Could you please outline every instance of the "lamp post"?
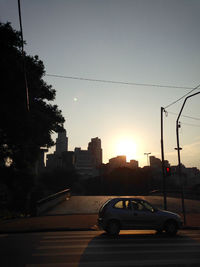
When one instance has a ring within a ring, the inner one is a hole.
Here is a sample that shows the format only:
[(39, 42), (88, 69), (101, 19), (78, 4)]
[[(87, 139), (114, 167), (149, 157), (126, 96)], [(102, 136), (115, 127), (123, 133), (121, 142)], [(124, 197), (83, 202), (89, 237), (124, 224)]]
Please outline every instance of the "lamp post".
[(162, 106), (161, 108), (161, 152), (162, 164), (162, 168), (163, 184), (163, 195), (164, 205), (164, 209), (167, 210), (167, 204), (166, 187), (166, 180), (165, 165), (164, 154), (164, 150), (163, 133), (163, 112), (165, 112), (165, 110)]
[(145, 153), (143, 154), (147, 156), (147, 166), (149, 162), (148, 158), (151, 153), (152, 152), (147, 152), (149, 153)]
[(180, 150), (183, 148), (180, 148), (179, 139), (179, 128), (181, 127), (180, 124), (179, 119), (180, 117), (186, 102), (188, 98), (190, 98), (198, 94), (200, 94), (200, 92), (198, 92), (196, 93), (191, 95), (185, 98), (185, 99), (182, 106), (177, 118), (176, 123), (176, 129), (177, 143), (177, 147), (176, 149), (178, 153), (178, 163), (179, 177), (181, 184), (181, 191), (182, 207), (182, 211), (184, 219), (184, 224), (186, 224), (186, 217), (184, 201), (184, 185), (182, 177), (181, 158), (180, 160)]

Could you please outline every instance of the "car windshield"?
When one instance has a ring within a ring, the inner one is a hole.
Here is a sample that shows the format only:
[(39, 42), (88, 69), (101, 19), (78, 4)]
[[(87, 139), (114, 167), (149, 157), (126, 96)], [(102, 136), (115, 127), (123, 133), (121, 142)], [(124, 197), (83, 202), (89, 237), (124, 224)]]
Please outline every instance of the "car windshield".
[(151, 204), (147, 202), (142, 200), (141, 203), (146, 209), (152, 212), (154, 212), (156, 210)]

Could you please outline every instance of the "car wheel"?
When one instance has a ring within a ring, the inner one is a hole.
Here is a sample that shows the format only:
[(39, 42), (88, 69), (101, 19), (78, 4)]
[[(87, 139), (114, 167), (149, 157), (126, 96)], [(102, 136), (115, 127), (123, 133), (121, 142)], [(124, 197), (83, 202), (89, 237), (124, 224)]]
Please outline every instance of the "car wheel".
[(172, 221), (167, 221), (169, 222), (166, 222), (164, 229), (167, 234), (171, 236), (177, 235), (176, 234), (178, 230), (178, 228), (176, 222)]
[(118, 235), (120, 231), (120, 226), (118, 222), (116, 221), (110, 221), (107, 226), (106, 231), (109, 235)]

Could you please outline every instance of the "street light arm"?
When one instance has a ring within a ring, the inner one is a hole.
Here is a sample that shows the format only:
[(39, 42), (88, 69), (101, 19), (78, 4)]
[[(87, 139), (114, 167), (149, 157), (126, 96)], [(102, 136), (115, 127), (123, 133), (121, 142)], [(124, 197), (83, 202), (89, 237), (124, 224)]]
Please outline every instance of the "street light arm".
[(178, 123), (178, 121), (181, 115), (186, 102), (188, 98), (192, 97), (198, 94), (200, 94), (200, 92), (196, 92), (198, 93), (195, 93), (185, 98), (185, 99), (182, 106), (176, 121), (176, 126)]

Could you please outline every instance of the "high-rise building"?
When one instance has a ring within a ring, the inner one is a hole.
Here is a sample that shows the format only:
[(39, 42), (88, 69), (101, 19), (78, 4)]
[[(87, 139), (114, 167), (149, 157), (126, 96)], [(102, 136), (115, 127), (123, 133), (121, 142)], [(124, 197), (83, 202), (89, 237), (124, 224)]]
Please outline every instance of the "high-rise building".
[(57, 169), (56, 168), (68, 170), (74, 169), (85, 178), (90, 177), (98, 176), (99, 172), (98, 168), (102, 163), (102, 156), (101, 141), (98, 137), (92, 138), (88, 145), (88, 150), (81, 150), (81, 148), (77, 148), (73, 151), (68, 151), (68, 139), (66, 135), (66, 130), (62, 130), (64, 131), (58, 133), (58, 136), (56, 140), (56, 149), (54, 154), (48, 154), (46, 164), (47, 170)]
[(46, 164), (47, 170), (50, 170), (58, 168), (68, 170), (70, 170), (74, 168), (74, 152), (70, 151), (68, 151), (68, 138), (66, 134), (66, 130), (64, 129), (62, 132), (58, 132), (58, 136), (56, 139), (56, 149), (54, 153), (52, 154), (47, 154), (46, 160)]
[(68, 139), (65, 128), (62, 132), (58, 132), (58, 138), (56, 138), (56, 149), (55, 154), (58, 155), (62, 153), (63, 152), (69, 151), (68, 150)]
[(83, 177), (87, 178), (89, 177), (98, 176), (98, 171), (95, 167), (94, 163), (93, 156), (89, 150), (81, 150), (81, 148), (75, 148), (75, 153), (74, 151), (75, 159), (75, 168), (78, 173)]
[(100, 140), (97, 136), (96, 138), (92, 138), (88, 145), (88, 150), (91, 154), (93, 159), (93, 163), (95, 167), (99, 167), (102, 163), (102, 153), (101, 142), (101, 138)]

